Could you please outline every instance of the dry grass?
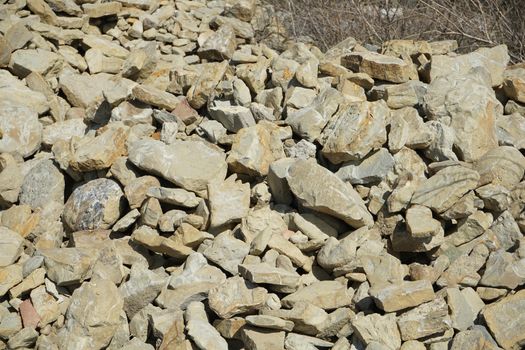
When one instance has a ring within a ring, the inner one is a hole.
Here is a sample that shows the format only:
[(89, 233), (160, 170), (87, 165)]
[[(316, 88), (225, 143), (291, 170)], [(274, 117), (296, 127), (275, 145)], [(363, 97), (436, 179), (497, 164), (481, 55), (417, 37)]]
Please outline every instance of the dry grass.
[(321, 49), (325, 50), (347, 37), (352, 36), (362, 42), (379, 45), (384, 42), (391, 39), (435, 40), (454, 39), (458, 41), (460, 52), (468, 52), (480, 47), (492, 46), (503, 43), (507, 45), (513, 62), (525, 61), (525, 4), (523, 0), (349, 0), (261, 0), (274, 6), (292, 38), (301, 40), (304, 36), (311, 38)]

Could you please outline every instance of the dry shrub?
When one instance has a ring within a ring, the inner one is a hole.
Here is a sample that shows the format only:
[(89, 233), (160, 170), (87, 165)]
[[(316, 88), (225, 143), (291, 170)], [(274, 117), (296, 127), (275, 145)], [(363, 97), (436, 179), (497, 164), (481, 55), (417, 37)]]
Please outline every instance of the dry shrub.
[(503, 43), (507, 45), (513, 62), (525, 61), (525, 2), (521, 0), (347, 0), (262, 0), (274, 6), (292, 38), (301, 40), (304, 36), (311, 38), (321, 49), (325, 50), (347, 37), (352, 36), (363, 42), (378, 45), (390, 39), (436, 40), (457, 39), (460, 52), (468, 52), (480, 47), (492, 46)]

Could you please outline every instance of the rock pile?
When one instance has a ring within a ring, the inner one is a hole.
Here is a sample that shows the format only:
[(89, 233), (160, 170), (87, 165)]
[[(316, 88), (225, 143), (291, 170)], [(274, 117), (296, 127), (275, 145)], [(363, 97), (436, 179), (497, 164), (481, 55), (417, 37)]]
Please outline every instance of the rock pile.
[(525, 65), (510, 66), (506, 46), (487, 47), (465, 55), (455, 54), (455, 41), (427, 42), (393, 40), (374, 50), (350, 38), (324, 53), (312, 45), (289, 41), (283, 50), (256, 40), (256, 33), (269, 28), (268, 9), (254, 0), (121, 0), (102, 2), (87, 0), (0, 0), (0, 269), (0, 349), (217, 349), (298, 350), (323, 348), (380, 350), (395, 349), (519, 349), (525, 345), (525, 129)]

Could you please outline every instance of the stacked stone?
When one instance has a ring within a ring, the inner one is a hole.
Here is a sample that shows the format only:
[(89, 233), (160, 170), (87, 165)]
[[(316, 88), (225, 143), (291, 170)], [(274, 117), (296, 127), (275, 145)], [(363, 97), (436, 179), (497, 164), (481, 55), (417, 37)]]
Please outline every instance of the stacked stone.
[(204, 349), (377, 349), (520, 349), (525, 343), (525, 77), (524, 64), (510, 65), (505, 45), (459, 55), (455, 41), (433, 42), (394, 40), (376, 48), (347, 39), (325, 53), (310, 44), (257, 37), (262, 32), (278, 33), (280, 26), (270, 20), (271, 9), (253, 0), (122, 0), (103, 2), (88, 0), (17, 0), (0, 3), (0, 329), (0, 349)]

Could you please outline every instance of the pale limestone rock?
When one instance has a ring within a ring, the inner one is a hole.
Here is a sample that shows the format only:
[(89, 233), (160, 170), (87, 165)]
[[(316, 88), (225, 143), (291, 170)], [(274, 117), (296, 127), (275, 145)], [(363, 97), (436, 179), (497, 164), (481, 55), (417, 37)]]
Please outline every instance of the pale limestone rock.
[(244, 128), (239, 131), (235, 136), (232, 145), (232, 149), (227, 159), (229, 167), (235, 172), (245, 174), (252, 176), (264, 176), (268, 174), (268, 170), (271, 163), (283, 157), (284, 154), (277, 130), (266, 127), (266, 125), (259, 123), (258, 125)]
[(213, 266), (207, 264), (206, 258), (199, 253), (192, 253), (185, 261), (183, 269), (180, 273), (175, 274), (170, 278), (169, 285), (162, 290), (160, 295), (156, 298), (156, 303), (164, 307), (172, 309), (184, 309), (193, 301), (201, 301), (206, 299), (210, 290), (224, 282), (226, 278), (225, 274), (219, 269)]
[(518, 102), (525, 103), (525, 69), (521, 68), (517, 68), (515, 69), (507, 69), (503, 74), (504, 78), (503, 83), (503, 89), (508, 97)]
[(148, 197), (157, 198), (153, 196), (148, 196), (147, 194), (150, 189), (160, 185), (159, 181), (156, 177), (147, 175), (146, 176), (142, 176), (132, 180), (124, 187), (124, 193), (128, 202), (130, 209), (136, 209), (141, 207)]
[(479, 198), (483, 200), (484, 208), (489, 210), (498, 212), (502, 212), (509, 208), (510, 204), (510, 191), (500, 185), (487, 184), (489, 185), (482, 186), (476, 189), (476, 193)]
[(216, 31), (209, 36), (200, 47), (197, 52), (200, 57), (212, 61), (219, 61), (231, 59), (236, 47), (236, 42), (235, 33), (232, 27), (228, 25), (223, 25)]
[(0, 106), (10, 106), (14, 108), (19, 107), (24, 107), (39, 114), (43, 114), (49, 110), (49, 104), (45, 95), (40, 92), (31, 90), (21, 81), (11, 74), (6, 70), (0, 70), (0, 80), (2, 83), (0, 86)]
[(10, 265), (14, 263), (20, 256), (22, 252), (24, 243), (24, 239), (18, 233), (11, 230), (5, 227), (0, 226), (0, 263), (0, 267), (5, 267)]
[(295, 266), (302, 267), (306, 271), (310, 271), (312, 263), (310, 259), (302, 253), (302, 251), (291, 242), (287, 239), (281, 234), (273, 234), (270, 238), (268, 242), (268, 248), (272, 249), (283, 255), (288, 257), (292, 262)]
[(72, 169), (82, 172), (98, 170), (109, 168), (117, 158), (126, 153), (126, 141), (128, 137), (128, 129), (122, 125), (118, 126), (110, 127), (105, 131), (93, 138), (87, 136), (79, 141), (76, 145), (70, 164)]
[(261, 328), (280, 330), (291, 332), (295, 324), (291, 321), (282, 319), (278, 317), (267, 315), (250, 315), (245, 317), (246, 323), (253, 326)]
[(281, 331), (272, 330), (253, 327), (246, 327), (241, 330), (241, 338), (245, 345), (247, 349), (256, 350), (284, 349), (285, 337), (285, 332)]
[(178, 97), (149, 85), (138, 85), (133, 88), (132, 93), (134, 98), (140, 101), (156, 107), (172, 111), (177, 106), (180, 101)]
[(91, 277), (91, 270), (95, 262), (96, 256), (92, 250), (87, 248), (62, 248), (42, 249), (38, 254), (44, 256), (44, 264), (46, 269), (46, 273), (49, 279), (60, 286), (80, 283)]
[(436, 55), (432, 57), (430, 75), (432, 81), (440, 76), (444, 76), (456, 73), (466, 73), (473, 68), (482, 67), (486, 69), (490, 75), (491, 86), (499, 86), (503, 81), (505, 69), (510, 59), (508, 54), (506, 45), (500, 45), (490, 48), (481, 48), (473, 52), (463, 55), (452, 56), (442, 55)]
[[(13, 264), (0, 268), (0, 296), (4, 296), (10, 289), (19, 283), (23, 280), (23, 275), (22, 266), (17, 264)], [(1, 326), (1, 321), (0, 324)], [(1, 335), (1, 330), (0, 333)]]
[(42, 285), (37, 288), (33, 289), (30, 293), (31, 301), (36, 311), (40, 317), (40, 322), (39, 324), (41, 328), (48, 324), (53, 322), (59, 318), (60, 312), (60, 308), (59, 304), (52, 295), (47, 292), (45, 286)]
[(11, 289), (9, 293), (11, 298), (17, 298), (22, 294), (27, 292), (43, 284), (44, 284), (44, 280), (46, 272), (45, 268), (38, 268), (33, 271), (26, 277), (24, 279), (21, 283)]
[(456, 231), (451, 233), (452, 234), (447, 235), (446, 241), (451, 243), (456, 246), (459, 246), (472, 240), (484, 233), (491, 225), (493, 221), (492, 214), (480, 211), (476, 211), (476, 212), (466, 218), (459, 221)]
[(126, 313), (129, 319), (132, 319), (134, 315), (144, 307), (155, 299), (160, 292), (162, 288), (166, 283), (167, 277), (155, 271), (151, 271), (138, 264), (132, 266), (129, 280), (119, 286), (119, 291), (123, 299), (123, 309)]
[(91, 74), (102, 73), (100, 72), (114, 74), (119, 73), (124, 62), (121, 58), (111, 57), (104, 56), (101, 50), (95, 49), (89, 49), (86, 53), (84, 57), (86, 61), (88, 67)]
[(418, 75), (415, 66), (410, 62), (404, 61), (398, 58), (393, 57), (370, 52), (355, 52), (341, 57), (341, 64), (345, 67), (350, 69), (355, 72), (367, 73), (371, 78), (398, 83), (402, 83), (411, 80), (418, 80)]
[(208, 185), (208, 197), (210, 213), (210, 227), (215, 228), (225, 225), (242, 221), (240, 220), (248, 214), (250, 202), (250, 188), (249, 184), (236, 180), (235, 176), (228, 178), (224, 183), (213, 183)]
[(363, 344), (368, 345), (373, 342), (377, 342), (383, 345), (388, 349), (398, 349), (401, 344), (401, 338), (400, 333), (396, 324), (396, 316), (392, 313), (381, 316), (382, 315), (376, 314), (364, 315), (361, 313), (355, 316), (352, 320), (352, 325), (356, 334), (356, 335)]
[(354, 260), (357, 247), (356, 242), (349, 237), (341, 240), (340, 241), (333, 237), (328, 237), (324, 243), (323, 247), (319, 250), (316, 258), (319, 265), (326, 270), (331, 270), (338, 267), (341, 267)]
[(258, 284), (267, 284), (277, 286), (285, 286), (293, 289), (298, 287), (300, 275), (294, 272), (291, 272), (282, 268), (272, 266), (266, 263), (250, 264), (244, 263), (238, 266), (238, 270), (241, 276), (242, 276), (249, 281)]
[(281, 300), (284, 306), (293, 308), (296, 303), (303, 302), (307, 302), (320, 308), (329, 310), (347, 306), (351, 304), (353, 295), (353, 289), (349, 288), (337, 281), (318, 281), (299, 289), (298, 291), (287, 296)]
[(18, 199), (21, 188), (23, 181), (22, 169), (18, 163), (12, 155), (6, 153), (0, 155), (0, 168), (2, 169), (0, 172), (0, 201), (3, 203), (11, 204), (15, 203)]
[(238, 273), (238, 266), (249, 253), (249, 245), (243, 241), (235, 238), (231, 232), (227, 231), (215, 236), (210, 246), (207, 247), (202, 253), (207, 259), (221, 267), (224, 270), (234, 275)]
[(182, 189), (176, 188), (156, 187), (152, 186), (148, 188), (146, 193), (148, 197), (156, 198), (161, 202), (187, 208), (194, 208), (198, 206), (200, 202), (199, 198), (193, 193)]
[[(424, 98), (426, 110), (430, 120), (437, 120), (450, 127), (454, 130), (455, 136), (454, 144), (457, 148), (456, 152), (460, 160), (473, 161), (478, 159), (491, 149), (497, 146), (496, 129), (496, 120), (502, 113), (502, 106), (496, 98), (492, 89), (487, 84), (487, 73), (478, 71), (463, 75), (455, 75), (441, 76), (432, 81)], [(478, 130), (474, 134), (472, 130)]]
[(404, 341), (418, 339), (433, 335), (442, 333), (446, 331), (450, 328), (451, 321), (448, 312), (447, 304), (443, 298), (438, 298), (433, 301), (428, 302), (402, 314), (398, 317), (397, 322), (401, 336)]
[(471, 288), (466, 288), (460, 291), (457, 287), (455, 288), (447, 288), (447, 301), (450, 311), (450, 315), (453, 328), (458, 330), (463, 331), (472, 326), (477, 317), (479, 312), (483, 309), (485, 305), (475, 291)]
[(501, 248), (505, 250), (508, 250), (516, 245), (516, 244), (521, 237), (521, 232), (519, 226), (511, 214), (507, 209), (497, 217), (489, 229), (489, 233), (492, 241), (493, 241), (497, 248)]
[(298, 160), (291, 165), (286, 178), (292, 192), (303, 206), (341, 219), (356, 228), (371, 225), (373, 220), (371, 215), (366, 208), (362, 200), (355, 191), (344, 183), (331, 172), (313, 162), (302, 160)]
[(380, 182), (394, 167), (394, 159), (386, 148), (382, 148), (360, 161), (353, 161), (344, 163), (336, 173), (336, 174), (341, 180), (349, 182), (353, 185), (363, 184), (364, 185)]
[(188, 335), (199, 349), (206, 350), (224, 350), (228, 349), (228, 345), (224, 338), (221, 337), (219, 333), (208, 321), (206, 313), (203, 304), (199, 302), (193, 302), (188, 307), (185, 313), (186, 325), (186, 331)]
[(278, 212), (272, 210), (267, 206), (262, 207), (262, 208), (251, 210), (248, 214), (242, 221), (241, 228), (241, 232), (246, 243), (250, 243), (250, 252), (254, 255), (259, 255), (264, 252), (271, 237), (275, 234), (282, 234), (286, 231), (287, 227), (286, 223)]
[(184, 245), (181, 237), (175, 235), (169, 238), (168, 237), (160, 236), (156, 230), (144, 225), (134, 231), (131, 237), (133, 241), (144, 246), (149, 249), (157, 253), (164, 254), (179, 259), (184, 259), (194, 252), (189, 246)]
[(496, 133), (499, 145), (503, 145), (512, 146), (516, 148), (521, 150), (525, 149), (525, 121), (523, 117), (517, 113), (513, 113), (515, 114), (501, 116), (496, 119)]
[(430, 121), (425, 124), (433, 135), (432, 137), (432, 141), (428, 147), (424, 151), (425, 156), (434, 161), (459, 160), (458, 159), (452, 148), (453, 148), (455, 137), (454, 129), (438, 121)]
[(360, 259), (369, 282), (372, 287), (377, 286), (383, 286), (391, 283), (395, 284), (403, 281), (408, 272), (408, 268), (404, 265), (395, 257), (383, 251), (380, 255), (364, 255), (360, 257)]
[(317, 306), (304, 302), (297, 302), (291, 310), (284, 309), (268, 310), (261, 310), (261, 314), (277, 317), (291, 321), (295, 324), (293, 331), (315, 336), (320, 333), (324, 328), (329, 319), (327, 312)]
[(337, 164), (351, 160), (360, 160), (367, 156), (371, 151), (378, 150), (387, 141), (386, 128), (386, 121), (388, 117), (389, 111), (383, 100), (376, 102), (362, 102), (354, 103), (341, 107), (322, 132), (320, 142), (323, 146), (322, 153), (330, 162)]
[(209, 112), (211, 117), (216, 120), (220, 122), (228, 131), (235, 132), (239, 132), (241, 129), (256, 125), (255, 124), (255, 120), (249, 108), (241, 106), (234, 106), (227, 103), (223, 103), (215, 102), (215, 105), (209, 107)]
[(88, 47), (100, 50), (105, 55), (111, 57), (115, 57), (123, 59), (126, 59), (129, 54), (129, 51), (115, 42), (108, 40), (100, 36), (92, 35), (86, 35), (82, 38), (82, 42)]
[(484, 185), (488, 183), (498, 184), (510, 190), (522, 180), (525, 172), (525, 158), (520, 151), (515, 148), (508, 146), (502, 146), (491, 149), (476, 161), (474, 168), (480, 175), (480, 185)]
[(211, 309), (221, 318), (229, 318), (235, 315), (255, 311), (262, 307), (265, 302), (267, 296), (267, 292), (263, 287), (258, 287), (238, 276), (227, 279), (224, 283), (223, 283), (209, 291), (208, 302)]
[(403, 281), (403, 282), (382, 287), (372, 287), (369, 292), (378, 307), (379, 307), (386, 312), (394, 312), (419, 305), (425, 302), (432, 301), (435, 297), (431, 282), (424, 280), (419, 281)]
[(35, 72), (47, 77), (54, 77), (59, 73), (63, 65), (63, 60), (61, 56), (55, 53), (41, 49), (32, 50), (16, 50), (11, 56), (9, 67), (13, 73), (22, 79), (31, 73)]
[(116, 332), (119, 325), (120, 312), (122, 311), (123, 301), (116, 286), (112, 282), (102, 279), (94, 281), (87, 282), (73, 292), (66, 315), (66, 320), (64, 332), (73, 336), (66, 339), (64, 346), (68, 347), (74, 345), (71, 341), (77, 336), (90, 338), (92, 342), (92, 348), (97, 348), (106, 346)]
[(0, 104), (0, 131), (1, 135), (0, 144), (0, 153), (15, 153), (27, 158), (38, 150), (42, 141), (42, 126), (39, 122), (37, 113), (23, 106), (13, 106), (7, 100), (5, 104)]
[(484, 309), (482, 313), (486, 323), (491, 332), (500, 346), (507, 349), (519, 349), (525, 340), (525, 322), (523, 310), (525, 303), (525, 291), (520, 291), (513, 295), (508, 296), (495, 303), (489, 305)]
[(219, 63), (208, 63), (204, 64), (196, 80), (187, 93), (188, 101), (193, 108), (199, 109), (205, 105), (211, 95), (213, 95), (215, 88), (224, 75), (228, 66), (227, 60)]
[(511, 289), (515, 289), (516, 287), (525, 283), (525, 258), (519, 259), (512, 254), (504, 251), (500, 249), (491, 253), (486, 263), (486, 267), (480, 282), (481, 285), (492, 287), (505, 287)]
[(129, 150), (129, 160), (140, 169), (161, 176), (167, 180), (187, 190), (199, 193), (205, 190), (208, 184), (216, 182), (220, 182), (225, 179), (227, 168), (224, 152), (216, 148), (212, 145), (202, 141), (178, 141), (170, 145), (166, 145), (159, 141), (145, 139), (134, 142)]
[(469, 191), (476, 188), (479, 180), (479, 175), (476, 171), (460, 166), (450, 166), (439, 171), (431, 177), (420, 184), (417, 188), (412, 198), (411, 202), (415, 204), (419, 204), (430, 208), (437, 213), (442, 213), (451, 207), (465, 194)]
[(31, 327), (26, 327), (10, 337), (7, 343), (9, 349), (18, 349), (32, 347), (35, 343), (39, 335), (35, 328)]
[(416, 205), (407, 209), (406, 214), (406, 218), (407, 228), (411, 236), (415, 238), (426, 238), (434, 236), (438, 234), (441, 229), (442, 231), (441, 223), (437, 220), (433, 219), (431, 210), (425, 206)]
[(483, 326), (483, 328), (475, 328), (457, 333), (452, 341), (451, 350), (468, 349), (476, 350), (477, 349), (500, 349), (495, 341), (490, 334)]
[(122, 3), (114, 1), (109, 1), (111, 2), (107, 2), (99, 4), (82, 4), (82, 8), (84, 12), (88, 17), (93, 18), (100, 18), (100, 17), (116, 15), (120, 12), (122, 8)]
[(344, 100), (344, 96), (339, 92), (332, 88), (327, 88), (320, 91), (320, 92), (313, 100), (309, 106), (295, 111), (289, 111), (286, 119), (286, 123), (291, 126), (295, 134), (308, 141), (312, 142), (318, 138), (326, 125), (330, 120)]
[(74, 137), (78, 137), (80, 138), (84, 136), (86, 131), (87, 127), (82, 119), (69, 119), (71, 120), (60, 121), (44, 127), (43, 129), (42, 144), (50, 146), (61, 140), (68, 142)]

